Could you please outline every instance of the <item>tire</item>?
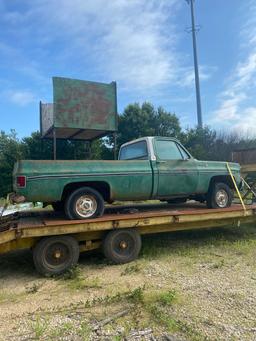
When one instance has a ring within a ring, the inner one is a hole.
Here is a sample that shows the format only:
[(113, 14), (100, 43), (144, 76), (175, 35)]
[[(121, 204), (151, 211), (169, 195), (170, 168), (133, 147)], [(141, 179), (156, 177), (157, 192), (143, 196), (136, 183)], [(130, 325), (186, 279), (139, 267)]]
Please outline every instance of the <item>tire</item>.
[(131, 229), (123, 229), (119, 230), (113, 230), (109, 232), (106, 236), (103, 241), (103, 252), (106, 258), (112, 262), (116, 264), (122, 264), (130, 262), (137, 258), (141, 249), (141, 237), (137, 230)]
[(70, 236), (55, 236), (53, 237), (47, 237), (40, 240), (36, 245), (33, 251), (33, 259), (36, 270), (41, 274), (45, 276), (59, 275), (63, 273), (77, 264), (79, 257), (79, 246), (78, 241), (74, 238)]
[(61, 201), (56, 201), (58, 202), (54, 202), (51, 204), (54, 211), (56, 212), (60, 212), (64, 211), (64, 203)]
[(66, 216), (70, 219), (86, 219), (98, 217), (103, 215), (104, 211), (104, 200), (99, 192), (89, 187), (82, 187), (72, 192), (67, 198), (65, 202), (65, 212)]
[(187, 198), (178, 198), (174, 199), (170, 199), (166, 201), (170, 204), (174, 204), (185, 203), (187, 200)]
[(231, 189), (227, 184), (223, 183), (214, 183), (210, 188), (206, 198), (207, 207), (210, 208), (223, 208), (230, 207), (232, 203), (233, 197), (233, 193)]

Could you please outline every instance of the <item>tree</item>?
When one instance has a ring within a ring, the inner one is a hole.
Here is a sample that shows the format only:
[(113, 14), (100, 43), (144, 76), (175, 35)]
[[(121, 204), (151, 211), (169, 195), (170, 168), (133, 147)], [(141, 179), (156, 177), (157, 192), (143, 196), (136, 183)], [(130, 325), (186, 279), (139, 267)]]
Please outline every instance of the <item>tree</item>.
[(188, 129), (182, 137), (182, 141), (184, 145), (191, 153), (194, 157), (198, 159), (207, 160), (214, 159), (213, 151), (214, 149), (214, 145), (216, 141), (216, 132), (208, 127), (204, 127), (206, 128), (198, 128)]
[(181, 129), (178, 117), (174, 114), (170, 113), (166, 111), (161, 107), (155, 109), (153, 105), (145, 101), (141, 106), (137, 103), (128, 105), (124, 110), (124, 114), (119, 116), (118, 141), (118, 146), (124, 143), (133, 139), (145, 136), (170, 136), (179, 138), (181, 133)]
[(12, 191), (12, 177), (13, 167), (15, 162), (22, 157), (22, 152), (21, 148), (20, 143), (14, 130), (10, 130), (12, 131), (8, 134), (2, 131), (0, 133), (0, 175), (1, 173), (0, 182), (0, 197), (4, 196)]

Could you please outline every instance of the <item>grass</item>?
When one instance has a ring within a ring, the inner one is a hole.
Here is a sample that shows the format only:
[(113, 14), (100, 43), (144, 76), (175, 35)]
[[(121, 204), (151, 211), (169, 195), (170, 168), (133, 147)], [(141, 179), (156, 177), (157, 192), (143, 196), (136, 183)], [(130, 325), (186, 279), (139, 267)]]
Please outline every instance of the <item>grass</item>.
[(35, 339), (41, 339), (42, 336), (46, 333), (48, 324), (48, 321), (39, 317), (37, 317), (35, 321), (32, 325), (32, 329), (34, 333), (35, 337)]
[(135, 262), (131, 264), (128, 264), (125, 268), (121, 273), (121, 276), (124, 276), (134, 274), (141, 272), (142, 268), (141, 270), (141, 265), (139, 265), (139, 264)]
[[(177, 335), (177, 339), (200, 341), (207, 339), (218, 339), (219, 335), (215, 332), (226, 333), (218, 330), (218, 324), (222, 323), (228, 326), (232, 317), (234, 322), (242, 325), (249, 330), (252, 325), (247, 326), (243, 320), (243, 312), (239, 312), (246, 304), (246, 297), (251, 294), (249, 284), (254, 272), (249, 270), (255, 269), (256, 230), (253, 224), (238, 228), (218, 228), (210, 230), (184, 231), (148, 236), (143, 236), (143, 248), (139, 260), (129, 264), (107, 267), (100, 256), (85, 256), (82, 265), (75, 267), (65, 274), (56, 278), (57, 289), (54, 295), (49, 294), (53, 301), (58, 290), (74, 300), (70, 305), (60, 305), (45, 318), (45, 313), (41, 311), (31, 327), (36, 339), (71, 339), (75, 334), (85, 340), (92, 339), (95, 335), (92, 330), (94, 323), (123, 310), (129, 310), (128, 314), (104, 326), (102, 330), (111, 332), (111, 340), (123, 340), (133, 330), (143, 330), (147, 328), (152, 328), (156, 339), (160, 338), (163, 333), (170, 335)], [(23, 264), (28, 272), (32, 266), (31, 256), (27, 253), (28, 266), (23, 257), (6, 256), (0, 260), (0, 273), (8, 268), (14, 277), (17, 267)], [(0, 302), (22, 302), (23, 297), (4, 290), (0, 292)], [(36, 294), (36, 299), (45, 290), (32, 282), (25, 289), (25, 295), (31, 295)], [(222, 305), (223, 320), (219, 321), (214, 306), (215, 298), (217, 303)], [(243, 275), (247, 290), (243, 293)], [(216, 277), (221, 284), (214, 287)], [(55, 281), (47, 278), (45, 282), (52, 281), (51, 285), (54, 286)], [(88, 288), (96, 290), (90, 290), (90, 296), (86, 296)], [(224, 311), (226, 302), (228, 306), (228, 313)], [(241, 282), (236, 283), (239, 272)], [(206, 325), (209, 320), (213, 321), (211, 325)], [(223, 292), (222, 284), (228, 290)], [(233, 284), (233, 273), (235, 273), (235, 280)], [(54, 316), (61, 316), (56, 320)], [(204, 281), (200, 284), (201, 277)], [(239, 323), (234, 319), (239, 318)], [(235, 296), (230, 300), (231, 295)], [(24, 274), (24, 270), (19, 271)], [(5, 280), (2, 276), (1, 281)]]
[(169, 306), (176, 302), (177, 302), (177, 292), (174, 290), (170, 290), (166, 292), (165, 291), (158, 293), (157, 293), (155, 301), (161, 305), (164, 306)]
[(80, 290), (92, 288), (98, 289), (102, 287), (100, 280), (98, 277), (91, 278), (87, 278), (83, 276), (81, 269), (79, 266), (75, 266), (62, 275), (56, 277), (57, 280), (62, 281), (72, 290)]
[(18, 293), (11, 291), (2, 290), (1, 292), (0, 290), (0, 303), (11, 302), (9, 303), (14, 303), (18, 301), (19, 299), (23, 298), (26, 294), (22, 292), (23, 293)]
[(239, 251), (244, 253), (251, 252), (252, 248), (256, 246), (256, 240), (255, 227), (252, 225), (247, 225), (249, 226), (236, 228), (235, 227), (217, 228), (209, 230), (178, 231), (170, 233), (166, 233), (150, 236), (144, 236), (143, 240), (141, 256), (142, 257), (147, 260), (152, 259), (175, 255), (175, 256), (190, 257), (198, 258), (198, 252), (206, 253), (213, 249), (217, 248), (225, 252), (230, 251)]

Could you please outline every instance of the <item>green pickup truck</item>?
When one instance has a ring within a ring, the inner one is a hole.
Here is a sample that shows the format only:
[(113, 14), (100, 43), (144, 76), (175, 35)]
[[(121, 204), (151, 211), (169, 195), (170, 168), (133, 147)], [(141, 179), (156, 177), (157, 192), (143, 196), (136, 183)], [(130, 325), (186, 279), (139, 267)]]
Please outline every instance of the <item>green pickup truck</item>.
[[(51, 204), (55, 210), (64, 210), (68, 219), (86, 219), (103, 215), (105, 202), (111, 203), (116, 200), (120, 201), (143, 200), (157, 199), (171, 203), (180, 203), (190, 199), (206, 202), (209, 208), (225, 208), (231, 205), (234, 187), (225, 162), (195, 160), (188, 151), (175, 138), (157, 137), (144, 137), (121, 145), (118, 161), (106, 161), (102, 160), (94, 161), (54, 161), (50, 160), (42, 161), (23, 160), (16, 162), (13, 173), (14, 183), (13, 187), (15, 192), (11, 197), (12, 202), (37, 201)], [(239, 164), (230, 163), (230, 167), (238, 185), (241, 181)]]

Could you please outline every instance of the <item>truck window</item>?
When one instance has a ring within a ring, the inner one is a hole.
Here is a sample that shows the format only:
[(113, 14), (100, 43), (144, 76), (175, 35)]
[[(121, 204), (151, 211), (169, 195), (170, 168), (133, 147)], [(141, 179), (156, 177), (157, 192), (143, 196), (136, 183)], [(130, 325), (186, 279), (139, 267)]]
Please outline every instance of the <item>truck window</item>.
[(190, 155), (178, 144), (179, 151), (180, 151), (183, 157), (183, 159), (186, 159), (184, 160), (189, 159), (190, 159)]
[(129, 160), (136, 159), (147, 160), (148, 158), (147, 144), (146, 141), (140, 141), (135, 143), (124, 146), (121, 148), (119, 158), (121, 160)]
[(157, 140), (155, 141), (156, 151), (157, 157), (163, 160), (183, 160), (183, 157), (177, 145), (174, 141), (166, 140)]

